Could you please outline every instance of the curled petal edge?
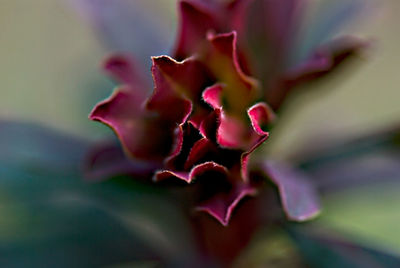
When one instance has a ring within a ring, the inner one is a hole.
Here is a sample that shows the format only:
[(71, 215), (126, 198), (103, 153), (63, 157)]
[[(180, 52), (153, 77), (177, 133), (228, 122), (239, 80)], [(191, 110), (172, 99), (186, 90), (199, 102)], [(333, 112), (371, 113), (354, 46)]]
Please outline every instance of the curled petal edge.
[(190, 171), (191, 172), (183, 172), (167, 170), (163, 170), (156, 172), (154, 176), (153, 177), (153, 181), (155, 182), (159, 182), (168, 179), (175, 178), (184, 181), (189, 184), (193, 182), (196, 177), (204, 173), (204, 172), (211, 171), (211, 170), (220, 172), (224, 174), (228, 174), (228, 172), (229, 172), (227, 168), (221, 165), (211, 161), (194, 166)]
[[(135, 157), (134, 156), (130, 151), (126, 143), (125, 138), (121, 135), (117, 125), (111, 121), (113, 121), (114, 120), (109, 120), (104, 116), (97, 114), (101, 111), (102, 107), (108, 106), (118, 98), (120, 97), (125, 98), (129, 98), (131, 94), (130, 90), (127, 89), (127, 87), (121, 87), (114, 90), (114, 91), (109, 97), (98, 103), (95, 106), (92, 110), (89, 115), (89, 119), (91, 120), (100, 122), (106, 125), (112, 129), (112, 130), (118, 138), (121, 143), (123, 149), (126, 154), (131, 157)], [(137, 112), (139, 117), (140, 112)]]
[[(230, 195), (227, 197), (221, 194), (216, 196), (210, 200), (203, 204), (196, 207), (196, 211), (200, 211), (208, 213), (210, 215), (220, 222), (224, 226), (228, 226), (230, 220), (234, 210), (237, 206), (245, 197), (254, 196), (257, 194), (257, 189), (248, 185), (243, 186), (238, 186), (239, 188), (227, 195)], [(229, 204), (226, 207), (225, 204)]]
[(212, 44), (215, 49), (220, 50), (225, 52), (226, 51), (230, 52), (228, 56), (230, 57), (234, 68), (240, 80), (245, 84), (248, 89), (256, 91), (252, 94), (258, 93), (259, 86), (259, 81), (252, 77), (245, 74), (240, 65), (238, 56), (237, 47), (237, 32), (233, 31), (226, 33), (222, 33), (216, 34), (209, 31), (207, 34), (207, 40)]

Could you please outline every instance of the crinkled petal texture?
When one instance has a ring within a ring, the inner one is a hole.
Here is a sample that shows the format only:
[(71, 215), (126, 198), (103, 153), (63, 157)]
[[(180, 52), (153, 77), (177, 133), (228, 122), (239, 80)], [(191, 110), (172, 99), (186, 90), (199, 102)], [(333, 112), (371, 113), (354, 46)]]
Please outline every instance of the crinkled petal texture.
[[(334, 40), (318, 39), (300, 56), (296, 55), (303, 22), (307, 0), (251, 0), (217, 1), (183, 0), (179, 2), (180, 24), (173, 58), (166, 56), (153, 57), (151, 70), (154, 84), (153, 94), (147, 98), (148, 87), (130, 60), (122, 55), (112, 56), (103, 66), (121, 85), (110, 98), (98, 104), (91, 113), (90, 117), (111, 127), (120, 139), (124, 151), (137, 163), (146, 162), (152, 169), (151, 176), (154, 182), (181, 184), (196, 190), (193, 198), (197, 203), (197, 210), (206, 212), (224, 225), (228, 224), (238, 204), (246, 197), (258, 194), (259, 186), (249, 174), (249, 161), (252, 154), (269, 136), (268, 130), (275, 118), (274, 111), (278, 111), (291, 90), (325, 76), (335, 70), (351, 56), (356, 54), (366, 46), (365, 41), (351, 37), (340, 37)], [(320, 207), (313, 187), (304, 176), (296, 171), (267, 162), (260, 164), (263, 174), (277, 187), (286, 216), (291, 220), (302, 221), (313, 217), (318, 214)]]
[[(132, 63), (121, 55), (112, 57), (104, 64), (105, 68), (112, 76), (123, 84), (115, 91), (111, 97), (99, 103), (91, 113), (90, 118), (101, 122), (111, 127), (118, 137), (124, 150), (134, 162), (147, 161), (147, 167), (153, 167), (153, 181), (175, 182), (186, 184), (197, 192), (192, 196), (197, 204), (197, 210), (207, 212), (223, 225), (227, 226), (236, 206), (246, 197), (257, 194), (257, 187), (248, 175), (248, 164), (251, 153), (269, 137), (265, 128), (274, 118), (274, 114), (266, 103), (256, 103), (259, 97), (258, 82), (244, 73), (239, 63), (236, 47), (236, 32), (222, 34), (208, 34), (201, 53), (181, 61), (177, 61), (167, 56), (153, 57), (152, 71), (154, 86), (153, 94), (146, 100), (142, 97), (146, 86), (140, 79), (140, 75), (136, 74)], [(104, 172), (117, 168), (111, 165)], [(133, 168), (139, 165), (131, 165), (126, 168)]]

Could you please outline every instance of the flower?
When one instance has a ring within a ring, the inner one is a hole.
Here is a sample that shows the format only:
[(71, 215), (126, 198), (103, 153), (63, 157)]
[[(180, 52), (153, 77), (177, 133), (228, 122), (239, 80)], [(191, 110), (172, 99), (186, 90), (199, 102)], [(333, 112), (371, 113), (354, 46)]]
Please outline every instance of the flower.
[(233, 210), (244, 197), (256, 194), (257, 188), (248, 176), (247, 166), (250, 154), (268, 138), (268, 133), (261, 128), (273, 120), (274, 114), (266, 103), (254, 103), (257, 99), (257, 82), (243, 73), (238, 64), (235, 51), (236, 43), (236, 32), (226, 34), (208, 35), (208, 49), (201, 55), (195, 56), (179, 62), (167, 56), (153, 57), (152, 73), (155, 87), (154, 93), (145, 101), (141, 92), (145, 91), (140, 81), (136, 82), (137, 77), (129, 60), (120, 56), (114, 56), (105, 63), (105, 68), (125, 84), (108, 99), (98, 104), (90, 115), (91, 119), (100, 121), (112, 127), (120, 139), (127, 154), (135, 158), (151, 161), (156, 168), (153, 181), (178, 180), (190, 184), (198, 184), (199, 192), (197, 210), (208, 212), (224, 225), (228, 224)]
[[(74, 264), (90, 266), (135, 264), (179, 267), (284, 266), (323, 266), (330, 263), (339, 263), (343, 266), (400, 266), (397, 256), (354, 244), (318, 229), (318, 223), (292, 224), (286, 220), (303, 221), (314, 217), (320, 209), (315, 187), (323, 194), (358, 183), (392, 181), (398, 179), (399, 127), (343, 144), (325, 144), (319, 151), (315, 141), (287, 163), (264, 159), (265, 155), (256, 154), (255, 150), (275, 137), (271, 129), (280, 120), (276, 115), (292, 89), (328, 74), (364, 44), (353, 38), (337, 39), (322, 46), (317, 42), (299, 56), (293, 56), (299, 24), (305, 1), (235, 0), (180, 1), (182, 23), (173, 57), (165, 56), (153, 57), (152, 75), (155, 89), (150, 97), (147, 93), (149, 86), (142, 73), (143, 68), (127, 55), (113, 55), (105, 63), (103, 68), (121, 84), (111, 97), (98, 104), (91, 114), (91, 118), (109, 125), (118, 136), (124, 151), (114, 143), (96, 144), (88, 158), (88, 179), (102, 179), (121, 174), (146, 181), (147, 185), (125, 176), (91, 186), (81, 180), (80, 161), (90, 144), (84, 140), (31, 124), (0, 122), (2, 147), (2, 188), (9, 196), (4, 208), (24, 221), (16, 226), (12, 217), (10, 230), (17, 235), (6, 236), (2, 248), (7, 264), (26, 262), (27, 253), (33, 253), (33, 264), (59, 263), (59, 258), (53, 258), (55, 252), (59, 252)], [(87, 0), (96, 7), (100, 19), (114, 7), (106, 20), (121, 26), (121, 14), (130, 14), (127, 1)], [(27, 230), (40, 234), (34, 244), (30, 235), (20, 237)], [(243, 254), (239, 255), (252, 237), (256, 238)], [(113, 32), (109, 24), (101, 24), (104, 31)], [(207, 213), (187, 213), (193, 208)], [(85, 253), (76, 258), (76, 248)], [(35, 210), (40, 210), (37, 217), (30, 217)]]
[(90, 114), (90, 118), (110, 126), (118, 137), (126, 154), (135, 162), (145, 163), (134, 165), (132, 173), (137, 174), (144, 169), (139, 166), (145, 166), (145, 177), (150, 178), (155, 182), (174, 185), (184, 183), (196, 189), (194, 196), (196, 210), (208, 213), (223, 225), (227, 225), (237, 205), (246, 197), (257, 195), (263, 183), (251, 176), (251, 172), (261, 171), (277, 186), (284, 210), (289, 219), (297, 221), (307, 220), (318, 214), (320, 208), (312, 185), (300, 175), (296, 175), (279, 165), (263, 161), (249, 167), (249, 160), (254, 150), (266, 141), (277, 111), (292, 88), (300, 84), (327, 74), (338, 66), (342, 61), (361, 49), (365, 43), (353, 38), (340, 39), (317, 49), (296, 65), (289, 66), (291, 45), (294, 39), (296, 24), (301, 16), (302, 1), (282, 1), (275, 5), (266, 0), (220, 2), (216, 1), (204, 2), (182, 0), (180, 4), (180, 25), (173, 58), (166, 56), (153, 57), (151, 71), (154, 84), (154, 93), (147, 98), (148, 86), (130, 57), (122, 54), (112, 56), (104, 63), (104, 69), (120, 82), (121, 86), (107, 99), (99, 103)]
[(155, 87), (153, 95), (145, 102), (142, 93), (144, 89), (128, 60), (113, 56), (104, 66), (125, 84), (108, 99), (98, 104), (90, 115), (91, 119), (100, 121), (112, 127), (123, 145), (126, 152), (132, 157), (152, 161), (158, 168), (153, 177), (153, 181), (176, 180), (198, 184), (199, 189), (197, 210), (205, 211), (214, 217), (224, 225), (228, 224), (233, 210), (244, 197), (255, 195), (257, 191), (256, 185), (248, 176), (247, 166), (250, 154), (268, 138), (268, 133), (261, 127), (271, 122), (275, 116), (266, 103), (256, 103), (258, 87), (255, 80), (245, 75), (237, 62), (236, 47), (236, 32), (226, 34), (208, 35), (208, 49), (201, 55), (178, 62), (167, 56), (154, 57), (152, 71)]

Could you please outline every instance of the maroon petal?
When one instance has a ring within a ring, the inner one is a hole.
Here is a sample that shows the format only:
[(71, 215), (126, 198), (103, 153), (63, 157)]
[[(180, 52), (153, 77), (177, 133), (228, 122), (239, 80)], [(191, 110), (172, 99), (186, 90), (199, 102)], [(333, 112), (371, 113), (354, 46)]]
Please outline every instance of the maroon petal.
[(208, 153), (211, 152), (216, 151), (216, 147), (210, 140), (206, 138), (202, 138), (195, 143), (190, 151), (184, 166), (184, 169), (188, 169), (194, 165), (200, 160)]
[(205, 57), (205, 62), (214, 73), (219, 83), (206, 89), (203, 93), (203, 100), (209, 104), (216, 112), (218, 123), (216, 139), (221, 146), (227, 148), (248, 150), (248, 148), (253, 146), (252, 130), (244, 116), (248, 108), (254, 101), (258, 94), (258, 85), (257, 81), (244, 74), (239, 65), (236, 52), (236, 32), (215, 35), (209, 34), (210, 47)]
[(252, 152), (260, 146), (269, 136), (269, 132), (263, 130), (262, 127), (267, 125), (271, 123), (275, 120), (275, 115), (270, 107), (265, 103), (257, 103), (248, 109), (248, 115), (250, 119), (252, 126), (254, 130), (257, 135), (254, 142), (252, 147), (247, 151), (242, 154), (241, 159), (241, 174), (244, 181), (249, 181), (248, 174), (248, 163), (250, 159)]
[(205, 39), (207, 31), (212, 29), (216, 29), (218, 24), (214, 15), (212, 11), (198, 1), (180, 1), (179, 6), (180, 20), (176, 48), (175, 49), (174, 55), (178, 60), (182, 60), (191, 55), (197, 53), (204, 44)]
[[(247, 133), (247, 126), (243, 122), (234, 117), (230, 117), (222, 111), (220, 114), (220, 121), (217, 134), (217, 141), (222, 147), (227, 148), (243, 148), (247, 147), (246, 135)], [(246, 140), (246, 143), (242, 142)]]
[(260, 168), (277, 187), (279, 192), (282, 205), (288, 219), (295, 221), (304, 221), (313, 218), (319, 214), (320, 210), (320, 203), (315, 188), (305, 176), (305, 175), (286, 166), (280, 164), (269, 162), (264, 162)]
[(235, 31), (222, 34), (216, 34), (209, 33), (208, 38), (210, 45), (209, 49), (206, 54), (204, 59), (205, 63), (215, 75), (218, 82), (224, 84), (223, 97), (225, 104), (225, 110), (229, 113), (243, 114), (246, 109), (259, 95), (258, 81), (247, 75), (243, 72), (239, 63), (237, 52), (237, 35)]
[[(271, 108), (266, 103), (259, 103), (248, 109), (247, 113), (249, 117), (252, 127), (249, 131), (249, 126), (246, 126), (243, 122), (227, 115), (223, 110), (221, 100), (224, 86), (220, 84), (217, 84), (206, 89), (203, 93), (203, 100), (215, 109), (218, 123), (217, 132), (217, 141), (222, 147), (233, 148), (242, 148), (246, 150), (250, 147), (251, 148), (245, 155), (244, 159), (247, 161), (247, 156), (268, 137), (268, 132), (262, 130), (262, 127), (272, 122), (276, 118)], [(243, 141), (243, 137), (249, 136), (249, 132), (252, 133), (250, 140)], [(206, 127), (204, 125), (201, 129), (202, 133), (207, 133)]]
[(235, 260), (245, 250), (249, 243), (257, 234), (260, 227), (265, 228), (274, 222), (269, 215), (272, 210), (269, 205), (269, 198), (274, 195), (261, 192), (255, 198), (250, 198), (241, 203), (234, 211), (234, 216), (230, 219), (228, 227), (224, 226), (212, 217), (205, 213), (196, 213), (192, 218), (193, 224), (201, 246), (202, 253), (209, 258), (218, 259), (221, 267), (232, 267)]
[(235, 0), (227, 3), (225, 7), (227, 19), (225, 19), (225, 24), (229, 23), (230, 25), (229, 26), (225, 26), (225, 30), (227, 31), (236, 30), (241, 36), (245, 28), (246, 18), (248, 14), (248, 9), (254, 0)]
[(172, 148), (173, 148), (170, 154), (164, 161), (164, 162), (167, 166), (170, 165), (169, 163), (173, 162), (178, 155), (179, 155), (182, 150), (184, 138), (184, 132), (182, 124), (181, 123), (175, 130), (175, 141)]
[(175, 171), (167, 170), (157, 171), (153, 178), (154, 182), (159, 182), (168, 179), (175, 179), (182, 180), (188, 183), (190, 183), (198, 176), (206, 172), (211, 171), (215, 171), (219, 173), (227, 174), (228, 170), (223, 166), (214, 162), (207, 162), (194, 166), (190, 172)]
[[(196, 152), (200, 153), (203, 150), (192, 150), (198, 147), (198, 143), (202, 140), (202, 136), (198, 129), (189, 121), (183, 125), (179, 125), (177, 129), (178, 135), (177, 134), (176, 144), (170, 156), (165, 159), (164, 164), (165, 169), (179, 170), (188, 171), (192, 166), (188, 166), (187, 161), (192, 158), (194, 158), (190, 155)], [(197, 156), (201, 158), (201, 155)]]
[(152, 57), (153, 62), (152, 71), (155, 87), (153, 95), (150, 98), (147, 104), (147, 109), (158, 112), (160, 116), (167, 120), (173, 121), (180, 124), (186, 121), (191, 112), (192, 105), (190, 100), (195, 100), (199, 98), (201, 94), (201, 90), (204, 89), (209, 82), (209, 75), (206, 69), (200, 62), (193, 58), (190, 58), (182, 62), (178, 62), (168, 56)]
[[(182, 61), (177, 61), (167, 56), (160, 56), (158, 57), (153, 57), (154, 68), (156, 68), (158, 72), (153, 73), (155, 80), (156, 86), (160, 83), (168, 83), (168, 86), (176, 92), (188, 98), (193, 101), (198, 99), (205, 87), (207, 87), (211, 80), (212, 76), (204, 64), (194, 57), (188, 58)], [(157, 78), (162, 79), (162, 81), (158, 81)], [(158, 77), (159, 72), (162, 77)]]
[(97, 104), (94, 108), (89, 117), (92, 120), (99, 121), (111, 127), (118, 137), (121, 142), (126, 153), (131, 156), (141, 158), (159, 160), (170, 152), (173, 138), (173, 133), (176, 126), (170, 123), (152, 116), (146, 116), (141, 108), (141, 104), (135, 94), (130, 89), (125, 87), (115, 91), (109, 98)]
[(207, 103), (213, 108), (215, 109), (219, 109), (222, 108), (222, 101), (223, 85), (219, 84), (215, 84), (215, 85), (209, 87), (205, 89), (202, 95), (203, 100)]
[(271, 123), (275, 120), (275, 115), (271, 108), (265, 103), (258, 103), (249, 108), (247, 112), (250, 119), (252, 125), (255, 131), (258, 135), (263, 136), (268, 135), (268, 132), (265, 131), (261, 128), (264, 126)]
[(134, 65), (134, 60), (130, 56), (121, 54), (115, 54), (110, 56), (103, 62), (102, 66), (105, 71), (114, 79), (120, 83), (123, 84), (129, 85), (134, 92), (141, 101), (144, 101), (148, 94), (148, 89), (150, 88), (143, 78), (141, 73), (137, 71)]
[(228, 193), (219, 193), (215, 196), (208, 200), (207, 200), (200, 205), (196, 207), (196, 210), (205, 212), (209, 214), (219, 221), (222, 225), (227, 226), (234, 210), (237, 206), (241, 200), (248, 196), (254, 196), (257, 192), (255, 188), (249, 185), (242, 184), (244, 185), (235, 185), (232, 190)]
[[(208, 103), (211, 107), (215, 109), (215, 112), (217, 124), (217, 132), (216, 139), (219, 145), (225, 148), (238, 148), (246, 150), (253, 147), (257, 144), (259, 144), (261, 139), (265, 140), (268, 135), (268, 133), (262, 130), (262, 126), (272, 122), (274, 115), (271, 109), (265, 104), (260, 103), (250, 108), (247, 112), (252, 125), (249, 125), (247, 121), (238, 119), (238, 118), (230, 115), (223, 109), (222, 104), (222, 96), (221, 96), (225, 86), (217, 84), (206, 89), (203, 93), (203, 100)], [(200, 131), (207, 137), (211, 138), (208, 129), (213, 127), (208, 121), (205, 121), (209, 126), (202, 125)]]

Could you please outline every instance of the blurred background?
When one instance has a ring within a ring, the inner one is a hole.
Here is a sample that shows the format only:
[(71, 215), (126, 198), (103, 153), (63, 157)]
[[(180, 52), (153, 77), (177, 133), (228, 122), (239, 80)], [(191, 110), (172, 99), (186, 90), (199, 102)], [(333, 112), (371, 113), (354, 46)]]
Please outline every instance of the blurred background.
[[(93, 18), (83, 15), (84, 11), (76, 5), (77, 0), (60, 1), (46, 0), (0, 0), (0, 119), (37, 122), (86, 139), (98, 140), (110, 133), (108, 129), (86, 119), (95, 103), (109, 95), (114, 84), (101, 73), (99, 66), (105, 56), (121, 44), (107, 44), (97, 33), (93, 26)], [(363, 19), (351, 27), (351, 31), (374, 40), (371, 50), (343, 80), (326, 83), (323, 91), (315, 91), (295, 97), (283, 116), (285, 123), (276, 130), (268, 153), (282, 159), (316, 138), (328, 142), (332, 140), (359, 135), (374, 130), (400, 124), (400, 72), (398, 66), (400, 59), (399, 43), (400, 0), (381, 0), (379, 12)], [(343, 190), (325, 198), (321, 221), (337, 229), (350, 233), (361, 241), (376, 244), (400, 254), (400, 196), (397, 188), (386, 184), (362, 187), (349, 191)], [(136, 56), (149, 68), (150, 60), (147, 56), (167, 53), (175, 37), (176, 17), (176, 0), (141, 0), (134, 3), (140, 7), (136, 19), (141, 22), (132, 32), (138, 51), (146, 51)], [(152, 36), (143, 35), (147, 30)], [(154, 44), (146, 48), (145, 44)], [(154, 43), (151, 38), (158, 39)]]

